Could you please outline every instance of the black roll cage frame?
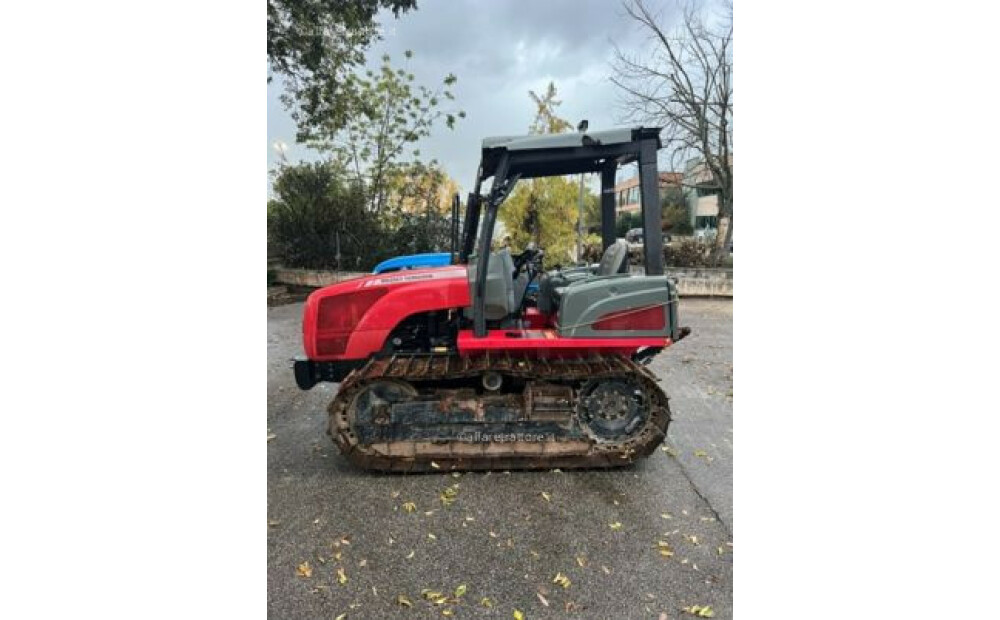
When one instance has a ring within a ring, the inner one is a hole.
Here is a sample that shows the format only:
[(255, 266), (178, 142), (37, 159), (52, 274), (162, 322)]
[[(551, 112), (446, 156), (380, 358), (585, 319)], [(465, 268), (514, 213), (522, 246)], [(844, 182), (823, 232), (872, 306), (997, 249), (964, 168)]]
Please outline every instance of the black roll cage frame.
[[(657, 152), (661, 147), (660, 128), (633, 128), (630, 142), (602, 144), (583, 133), (581, 146), (519, 150), (509, 150), (505, 147), (485, 148), (477, 174), (474, 191), (468, 195), (461, 242), (456, 263), (467, 264), (474, 248), (482, 214), (479, 252), (476, 256), (476, 280), (473, 287), (472, 303), (475, 338), (485, 337), (487, 333), (485, 317), (485, 288), (495, 223), (499, 207), (512, 191), (518, 180), (534, 178), (599, 172), (601, 176), (601, 220), (602, 244), (604, 251), (616, 241), (615, 202), (614, 190), (616, 171), (621, 166), (638, 161), (644, 243), (645, 271), (647, 275), (663, 275), (661, 216), (657, 162)], [(482, 181), (492, 176), (494, 180), (488, 197), (481, 196)], [(457, 205), (453, 203), (453, 214), (457, 214)], [(452, 229), (457, 236), (457, 221)]]

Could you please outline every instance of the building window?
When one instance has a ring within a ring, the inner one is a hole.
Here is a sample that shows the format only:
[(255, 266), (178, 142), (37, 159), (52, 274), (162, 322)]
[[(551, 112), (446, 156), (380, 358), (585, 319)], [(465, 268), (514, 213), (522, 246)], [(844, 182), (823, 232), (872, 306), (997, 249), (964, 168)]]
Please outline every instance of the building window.
[(698, 229), (710, 228), (714, 229), (717, 228), (717, 216), (697, 216), (695, 223), (695, 228)]
[(718, 188), (710, 187), (698, 187), (696, 191), (698, 197), (701, 197), (717, 195), (721, 192)]

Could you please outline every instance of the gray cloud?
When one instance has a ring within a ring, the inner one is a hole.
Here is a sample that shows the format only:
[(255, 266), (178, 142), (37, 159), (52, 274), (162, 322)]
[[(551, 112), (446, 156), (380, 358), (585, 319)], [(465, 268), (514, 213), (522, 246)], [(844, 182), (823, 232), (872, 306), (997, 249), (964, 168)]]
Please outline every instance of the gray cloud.
[[(370, 65), (377, 65), (383, 52), (392, 55), (394, 63), (403, 63), (405, 49), (415, 52), (407, 67), (422, 84), (433, 85), (449, 73), (457, 75), (456, 104), (468, 114), (452, 131), (442, 125), (418, 146), (425, 157), (438, 159), (467, 192), (475, 176), (481, 138), (487, 136), (525, 133), (534, 113), (528, 90), (542, 91), (550, 80), (556, 84), (563, 103), (558, 112), (573, 123), (587, 117), (591, 128), (598, 129), (617, 125), (615, 105), (618, 94), (609, 80), (614, 44), (627, 49), (646, 44), (642, 36), (615, 0), (512, 0), (498, 1), (450, 0), (420, 0), (417, 10), (395, 20), (390, 13), (381, 16), (384, 38), (369, 51)], [(294, 125), (277, 102), (279, 82), (268, 86), (268, 166), (276, 160), (270, 143), (279, 138), (290, 144), (289, 160), (317, 158), (294, 141)]]

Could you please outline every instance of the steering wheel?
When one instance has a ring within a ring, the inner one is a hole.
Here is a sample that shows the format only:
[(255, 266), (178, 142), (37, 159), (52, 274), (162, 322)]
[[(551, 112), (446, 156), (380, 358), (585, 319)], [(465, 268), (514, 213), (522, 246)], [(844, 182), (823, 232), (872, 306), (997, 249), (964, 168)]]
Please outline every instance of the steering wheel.
[(513, 257), (515, 267), (513, 277), (516, 279), (520, 273), (527, 268), (530, 276), (530, 271), (540, 269), (542, 259), (544, 252), (536, 247), (534, 243), (529, 243), (528, 247), (520, 254)]

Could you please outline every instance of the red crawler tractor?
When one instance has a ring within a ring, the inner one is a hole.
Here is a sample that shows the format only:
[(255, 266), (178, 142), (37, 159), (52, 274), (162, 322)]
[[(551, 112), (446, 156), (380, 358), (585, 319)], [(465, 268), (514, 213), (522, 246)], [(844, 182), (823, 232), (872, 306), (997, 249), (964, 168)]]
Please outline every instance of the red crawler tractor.
[[(656, 152), (660, 147), (659, 128), (627, 128), (600, 132), (489, 138), (483, 141), (482, 158), (473, 192), (468, 197), (461, 241), (457, 243), (457, 219), (453, 218), (455, 264), (444, 267), (373, 275), (332, 285), (314, 292), (305, 303), (303, 326), (305, 358), (294, 361), (295, 379), (302, 390), (324, 381), (341, 383), (330, 409), (329, 432), (345, 456), (364, 468), (399, 471), (620, 466), (651, 453), (665, 437), (670, 418), (667, 398), (645, 366), (652, 357), (689, 333), (678, 325), (676, 288), (664, 274)], [(516, 257), (506, 249), (490, 252), (498, 209), (520, 179), (588, 172), (601, 173), (603, 258), (598, 265), (542, 272), (540, 249), (530, 247)], [(639, 164), (645, 247), (645, 274), (628, 274), (628, 244), (615, 238), (614, 184), (617, 167), (634, 162)], [(483, 194), (483, 181), (492, 178), (491, 188)], [(527, 291), (538, 278), (537, 296)]]

